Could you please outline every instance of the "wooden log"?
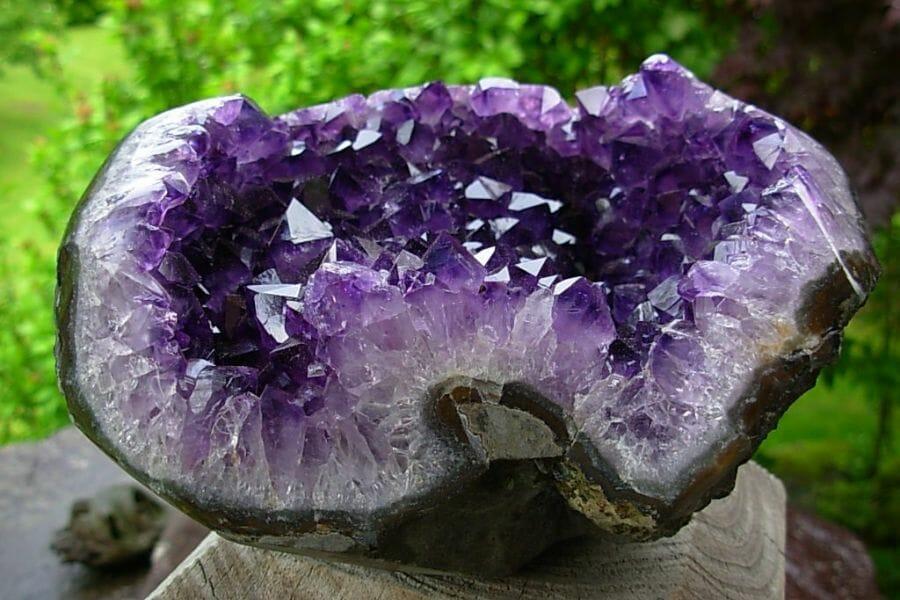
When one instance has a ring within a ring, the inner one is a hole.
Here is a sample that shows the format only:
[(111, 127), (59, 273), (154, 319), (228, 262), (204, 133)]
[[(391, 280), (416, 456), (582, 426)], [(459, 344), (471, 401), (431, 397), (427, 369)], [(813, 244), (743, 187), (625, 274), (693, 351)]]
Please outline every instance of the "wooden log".
[(326, 561), (239, 545), (212, 534), (148, 597), (157, 600), (231, 599), (320, 600), (417, 600), (425, 598), (560, 599), (576, 598), (633, 599), (662, 598), (684, 599), (693, 598), (773, 599), (784, 597), (785, 493), (780, 481), (752, 462), (740, 468), (735, 489), (727, 498), (715, 501), (693, 518), (692, 522), (673, 537), (650, 543), (617, 544), (595, 540), (565, 543), (551, 549), (529, 567), (514, 576), (493, 580), (461, 575), (427, 575), (402, 573)]

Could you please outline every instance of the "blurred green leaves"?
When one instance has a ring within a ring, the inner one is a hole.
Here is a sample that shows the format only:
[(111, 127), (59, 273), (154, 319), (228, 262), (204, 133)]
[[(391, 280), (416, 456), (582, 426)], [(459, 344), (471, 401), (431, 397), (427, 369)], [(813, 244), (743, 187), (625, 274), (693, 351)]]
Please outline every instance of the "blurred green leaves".
[(274, 112), (307, 103), (324, 101), (347, 93), (416, 84), (436, 77), (450, 81), (471, 81), (490, 74), (551, 83), (569, 95), (578, 87), (618, 79), (649, 53), (665, 50), (705, 75), (729, 46), (738, 23), (723, 10), (724, 2), (627, 2), (616, 0), (450, 0), (442, 3), (432, 0), (287, 0), (277, 3), (230, 0), (210, 1), (136, 0), (115, 4), (110, 14), (122, 37), (151, 107), (157, 109), (240, 88)]
[(47, 76), (58, 67), (56, 56), (58, 39), (57, 34), (63, 24), (63, 19), (53, 2), (46, 0), (38, 0), (34, 2), (22, 2), (18, 0), (0, 0), (0, 74), (7, 64), (25, 64)]

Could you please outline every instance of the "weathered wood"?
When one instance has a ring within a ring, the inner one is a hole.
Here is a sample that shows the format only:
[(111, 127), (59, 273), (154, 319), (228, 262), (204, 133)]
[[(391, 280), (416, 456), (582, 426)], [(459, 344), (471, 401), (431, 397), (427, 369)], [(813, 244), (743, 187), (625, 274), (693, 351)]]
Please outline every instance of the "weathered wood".
[(454, 575), (438, 576), (400, 573), (324, 561), (238, 545), (211, 534), (149, 597), (155, 600), (193, 600), (201, 597), (222, 600), (257, 598), (316, 600), (458, 598), (535, 598), (597, 598), (620, 599), (671, 598), (688, 599), (732, 598), (736, 599), (779, 598), (784, 597), (785, 493), (780, 482), (760, 467), (752, 463), (740, 468), (735, 491), (726, 498), (713, 502), (674, 537), (647, 544), (618, 544), (587, 540), (551, 549), (531, 567), (512, 577), (494, 580)]

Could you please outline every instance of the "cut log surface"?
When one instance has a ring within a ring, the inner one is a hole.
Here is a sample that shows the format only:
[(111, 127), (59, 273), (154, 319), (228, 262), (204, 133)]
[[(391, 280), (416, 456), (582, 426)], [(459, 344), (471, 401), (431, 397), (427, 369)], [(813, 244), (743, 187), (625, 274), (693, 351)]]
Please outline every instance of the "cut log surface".
[(715, 501), (693, 518), (692, 522), (673, 537), (650, 543), (619, 544), (591, 539), (565, 543), (551, 549), (529, 567), (515, 575), (500, 579), (480, 579), (473, 576), (412, 574), (337, 563), (239, 545), (212, 534), (148, 597), (155, 600), (236, 599), (315, 600), (398, 600), (432, 598), (548, 599), (557, 598), (651, 599), (655, 598), (698, 599), (732, 598), (737, 599), (784, 598), (785, 492), (779, 481), (753, 462), (740, 468), (735, 489), (728, 497)]

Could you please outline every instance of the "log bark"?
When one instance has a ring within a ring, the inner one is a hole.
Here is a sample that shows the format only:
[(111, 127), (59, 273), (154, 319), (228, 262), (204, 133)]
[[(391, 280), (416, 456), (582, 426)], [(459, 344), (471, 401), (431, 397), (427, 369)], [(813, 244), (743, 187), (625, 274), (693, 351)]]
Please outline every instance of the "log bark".
[(688, 598), (775, 599), (784, 597), (785, 565), (785, 490), (779, 481), (756, 464), (750, 463), (739, 469), (735, 490), (726, 498), (714, 501), (675, 536), (654, 542), (617, 544), (599, 540), (586, 540), (564, 543), (547, 551), (533, 564), (516, 575), (500, 579), (485, 579), (464, 575), (424, 575), (389, 571), (326, 561), (239, 545), (212, 534), (148, 597), (154, 600), (234, 599), (317, 600), (417, 600), (427, 598), (497, 599), (600, 598), (609, 599)]

